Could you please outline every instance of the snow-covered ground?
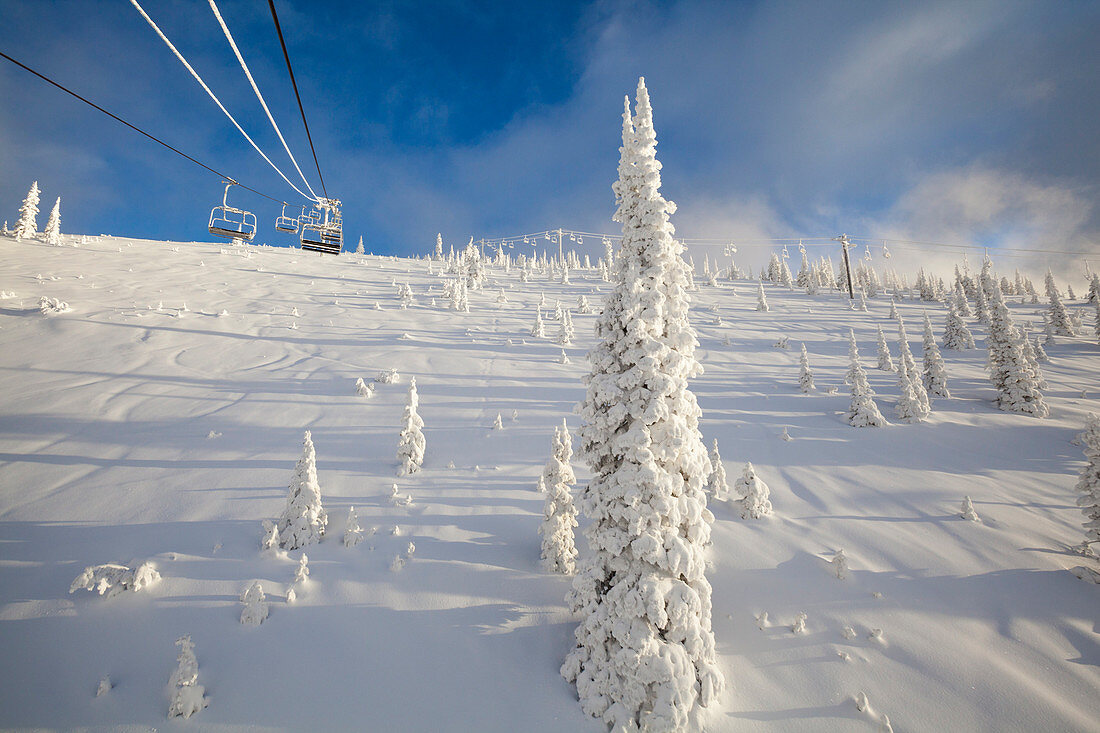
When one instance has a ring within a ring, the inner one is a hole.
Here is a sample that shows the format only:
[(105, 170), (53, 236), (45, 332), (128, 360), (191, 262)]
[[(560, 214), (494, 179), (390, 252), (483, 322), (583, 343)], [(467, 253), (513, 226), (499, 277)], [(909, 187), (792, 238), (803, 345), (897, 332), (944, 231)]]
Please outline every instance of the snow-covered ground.
[[(604, 284), (594, 272), (573, 271), (569, 286), (491, 268), (488, 288), (469, 292), (470, 314), (446, 310), (442, 279), (420, 261), (349, 255), (323, 258), (295, 250), (96, 239), (76, 248), (0, 239), (0, 406), (0, 727), (454, 731), (599, 731), (558, 671), (576, 625), (563, 604), (569, 581), (539, 569), (543, 496), (534, 487), (563, 416), (574, 430), (595, 316), (575, 312), (581, 293), (598, 309)], [(1073, 487), (1083, 456), (1071, 442), (1100, 398), (1100, 348), (1092, 338), (1058, 338), (1044, 367), (1052, 416), (1045, 420), (997, 411), (985, 368), (985, 327), (970, 321), (979, 349), (944, 352), (952, 398), (935, 400), (927, 422), (911, 425), (892, 420), (897, 376), (874, 369), (876, 325), (897, 334), (884, 296), (855, 313), (837, 293), (808, 295), (765, 284), (771, 312), (756, 312), (756, 283), (699, 280), (692, 307), (706, 373), (694, 381), (707, 447), (717, 438), (731, 486), (748, 460), (771, 489), (772, 517), (743, 521), (738, 504), (716, 500), (709, 579), (714, 589), (714, 628), (728, 689), (704, 723), (712, 731), (846, 731), (879, 729), (885, 713), (896, 731), (1096, 731), (1100, 717), (1100, 589), (1066, 570), (1087, 561), (1066, 551), (1083, 538)], [(278, 518), (306, 429), (311, 431), (329, 527), (325, 542), (308, 547), (310, 578), (285, 602), (301, 552), (261, 553), (262, 520)], [(166, 718), (177, 638), (190, 634), (210, 706), (185, 722)], [(847, 328), (854, 328), (872, 388), (890, 427), (857, 429), (847, 425)], [(69, 585), (90, 564), (152, 562), (162, 579), (149, 587), (108, 598)], [(410, 377), (417, 381), (428, 452), (422, 472), (397, 478), (396, 443)], [(557, 322), (547, 320), (547, 339), (530, 336), (541, 294), (572, 309), (578, 338), (561, 364)], [(927, 307), (940, 337), (946, 310), (907, 299), (898, 303), (919, 361), (921, 311)], [(259, 579), (271, 608), (262, 626), (242, 626), (240, 595)], [(340, 542), (351, 505), (368, 537), (351, 549)], [(800, 394), (797, 361), (805, 343), (818, 392)], [(366, 398), (354, 388), (390, 368), (401, 376)], [(1037, 324), (1041, 307), (1010, 298), (1015, 318)], [(851, 570), (841, 581), (828, 561), (842, 548)], [(964, 495), (971, 496), (981, 523), (958, 517)], [(396, 284), (408, 282), (416, 302), (402, 310)], [(42, 313), (43, 296), (68, 303), (69, 311)], [(790, 631), (800, 611), (807, 615), (803, 634)], [(391, 501), (392, 485), (412, 502)], [(104, 676), (114, 687), (97, 697)], [(860, 691), (871, 709), (856, 710)], [(589, 473), (575, 458), (579, 482)]]

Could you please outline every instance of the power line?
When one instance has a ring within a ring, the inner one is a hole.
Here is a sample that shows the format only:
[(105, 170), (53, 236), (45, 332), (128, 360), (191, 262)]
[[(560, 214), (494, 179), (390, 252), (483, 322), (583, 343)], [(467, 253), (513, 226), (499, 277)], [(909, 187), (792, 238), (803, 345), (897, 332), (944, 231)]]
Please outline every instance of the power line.
[(309, 143), (324, 195), (328, 198), (327, 193), (306, 117), (296, 81), (292, 68), (284, 38), (274, 4), (274, 0), (269, 0), (269, 5), (285, 59), (288, 71), (298, 104)]
[(0, 52), (0, 56), (55, 87), (85, 103), (126, 126), (225, 180), (231, 181), (238, 186), (277, 203), (286, 203), (281, 200), (267, 195), (237, 181), (231, 177), (205, 164), (114, 114), (93, 102), (2, 52)]
[(136, 0), (130, 0), (133, 5), (184, 66), (238, 130), (253, 147), (290, 186), (303, 197), (309, 199), (307, 195), (295, 186), (243, 129), (216, 96), (209, 87), (150, 17)]
[(237, 58), (250, 84), (267, 116), (290, 158), (314, 200), (318, 198), (302, 172), (296, 160), (290, 150), (263, 97), (254, 79), (217, 6), (215, 0), (207, 0), (221, 28)]

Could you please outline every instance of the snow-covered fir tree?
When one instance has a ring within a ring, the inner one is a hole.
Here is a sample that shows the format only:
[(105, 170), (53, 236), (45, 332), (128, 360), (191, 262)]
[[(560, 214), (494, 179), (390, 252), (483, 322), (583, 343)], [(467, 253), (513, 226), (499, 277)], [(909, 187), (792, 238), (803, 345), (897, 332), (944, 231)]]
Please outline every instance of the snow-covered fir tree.
[(1046, 293), (1049, 299), (1048, 320), (1057, 335), (1072, 337), (1077, 336), (1076, 331), (1065, 306), (1062, 302), (1060, 294), (1054, 280), (1052, 272), (1048, 269), (1045, 282)]
[(415, 377), (410, 379), (407, 401), (402, 420), (402, 427), (399, 437), (397, 453), (397, 458), (400, 463), (398, 470), (398, 475), (408, 475), (419, 471), (423, 463), (425, 453), (426, 443), (422, 430), (424, 422), (417, 412), (419, 402)]
[(962, 350), (975, 348), (975, 343), (972, 335), (955, 304), (949, 305), (949, 311), (945, 326), (944, 337), (944, 347), (955, 350)]
[(353, 505), (349, 509), (345, 524), (345, 529), (343, 537), (343, 545), (348, 548), (358, 545), (363, 540), (363, 530), (359, 523), (358, 516)]
[(531, 331), (531, 335), (537, 338), (541, 338), (545, 337), (545, 327), (541, 312), (541, 308), (537, 308), (536, 313), (536, 321)]
[(277, 531), (280, 544), (284, 549), (292, 550), (320, 541), (324, 534), (327, 524), (327, 514), (322, 505), (321, 490), (317, 479), (315, 450), (310, 431), (306, 431), (303, 440), (303, 452), (296, 465), (288, 490), (286, 508), (277, 523)]
[(758, 302), (756, 308), (757, 311), (762, 312), (768, 312), (770, 309), (765, 294), (762, 282), (758, 284)]
[(433, 257), (433, 261), (442, 261), (444, 257), (443, 252), (443, 242), (441, 233), (437, 233), (437, 235)]
[(361, 255), (365, 254), (365, 250), (362, 235), (360, 235), (355, 251), (356, 254)]
[(972, 502), (971, 498), (968, 494), (964, 499), (961, 505), (960, 517), (969, 521), (980, 522), (980, 518), (976, 512)]
[(44, 234), (47, 243), (54, 246), (58, 246), (61, 244), (60, 221), (60, 197), (58, 197), (50, 212)]
[(1100, 300), (1100, 273), (1093, 273), (1091, 277), (1090, 283), (1086, 299), (1087, 303), (1097, 304)]
[(973, 312), (970, 308), (962, 282), (957, 280), (955, 284), (954, 302), (954, 306), (959, 316), (963, 318), (970, 318), (974, 316)]
[(19, 216), (12, 235), (18, 240), (26, 238), (34, 238), (37, 234), (37, 216), (39, 212), (40, 193), (37, 181), (34, 181), (19, 210)]
[(926, 311), (924, 317), (923, 346), (923, 369), (922, 378), (923, 384), (929, 394), (935, 396), (949, 398), (950, 394), (947, 384), (944, 361), (935, 340), (930, 319)]
[(577, 311), (581, 314), (591, 314), (592, 309), (587, 298), (583, 293), (578, 298)]
[(881, 326), (877, 326), (877, 369), (884, 371), (893, 372), (896, 368), (890, 353), (886, 338)]
[(991, 262), (987, 257), (983, 264), (979, 279), (974, 288), (974, 297), (975, 303), (974, 314), (977, 320), (982, 323), (988, 325), (990, 324), (989, 302), (988, 301), (991, 294), (991, 276), (990, 274)]
[(915, 397), (920, 401), (922, 408), (920, 420), (924, 418), (930, 410), (930, 402), (927, 391), (924, 386), (908, 343), (908, 338), (903, 319), (899, 316), (898, 321), (899, 355), (899, 387), (904, 388), (904, 382), (908, 381), (912, 386)]
[(1029, 414), (1039, 417), (1047, 417), (1049, 411), (1039, 387), (1042, 376), (1033, 372), (1028, 366), (1024, 355), (1020, 332), (1015, 325), (999, 288), (995, 285), (990, 310), (991, 325), (987, 342), (989, 353), (988, 361), (991, 381), (998, 390), (997, 405), (1002, 410)]
[(243, 625), (259, 626), (268, 616), (268, 606), (260, 581), (253, 581), (244, 592), (240, 599), (244, 607), (241, 612), (240, 621)]
[(618, 180), (613, 186), (618, 206), (614, 219), (623, 224), (623, 236), (616, 262), (615, 287), (607, 297), (597, 323), (586, 397), (582, 405), (581, 450), (594, 475), (581, 494), (582, 509), (591, 520), (586, 532), (590, 552), (583, 559), (567, 601), (581, 620), (575, 633), (576, 647), (568, 654), (561, 670), (566, 680), (575, 681), (583, 710), (615, 729), (685, 730), (695, 707), (715, 703), (725, 681), (717, 664), (711, 620), (711, 588), (705, 576), (705, 552), (714, 516), (706, 508), (705, 483), (712, 469), (698, 427), (701, 412), (686, 380), (702, 372), (694, 353), (698, 342), (688, 319), (688, 271), (668, 218), (676, 207), (660, 195), (660, 165), (655, 156), (656, 140), (647, 90), (640, 78), (634, 119), (626, 102)]
[(1022, 354), (1026, 368), (1033, 374), (1036, 375), (1037, 385), (1040, 390), (1046, 390), (1048, 385), (1042, 373), (1037, 352), (1031, 342), (1029, 334), (1026, 328), (1021, 331), (1021, 337), (1020, 341)]
[(1080, 474), (1075, 487), (1078, 494), (1076, 502), (1086, 517), (1086, 521), (1083, 525), (1085, 532), (1085, 539), (1078, 549), (1083, 553), (1092, 554), (1091, 546), (1095, 543), (1100, 543), (1100, 417), (1091, 413), (1087, 418), (1082, 440), (1086, 464)]
[(815, 389), (813, 373), (809, 365), (807, 351), (804, 342), (801, 346), (799, 383), (802, 393), (812, 393)]
[(205, 688), (197, 682), (198, 666), (191, 637), (188, 635), (178, 638), (175, 644), (181, 648), (177, 658), (178, 664), (169, 681), (169, 685), (172, 689), (172, 696), (167, 716), (188, 718), (193, 714), (199, 712), (208, 705), (208, 699), (204, 696)]
[(546, 465), (540, 478), (541, 490), (545, 491), (544, 518), (539, 531), (542, 536), (542, 563), (545, 570), (568, 575), (574, 574), (577, 553), (574, 542), (574, 529), (577, 525), (575, 509), (570, 488), (576, 481), (570, 462), (572, 455), (571, 438), (564, 420), (561, 427), (555, 427), (552, 445), (551, 457)]
[(896, 306), (896, 297), (891, 297), (891, 307), (889, 312), (888, 317), (893, 320), (899, 320), (899, 315)]
[(1095, 313), (1094, 316), (1094, 335), (1100, 344), (1100, 296), (1094, 302)]
[(875, 393), (871, 388), (859, 360), (858, 348), (853, 330), (849, 329), (849, 353), (850, 363), (846, 378), (850, 388), (851, 399), (847, 417), (850, 425), (856, 427), (881, 427), (888, 424), (879, 410), (873, 399)]
[(918, 387), (923, 390), (923, 385), (916, 373), (910, 371), (905, 361), (901, 360), (899, 364), (899, 398), (895, 405), (895, 415), (900, 419), (910, 423), (924, 421), (930, 412), (929, 406), (920, 399), (917, 391)]
[(742, 494), (741, 502), (743, 519), (759, 519), (772, 513), (769, 488), (763, 480), (759, 478), (750, 462), (745, 465), (741, 476), (735, 483), (734, 490)]
[(729, 488), (726, 474), (719, 451), (717, 438), (713, 443), (713, 447), (710, 453), (710, 459), (712, 470), (708, 478), (707, 487), (711, 497), (715, 499), (725, 499), (729, 493)]
[(557, 339), (557, 343), (563, 346), (571, 344), (575, 336), (574, 328), (571, 315), (567, 309), (562, 314), (562, 318), (560, 322), (559, 333)]

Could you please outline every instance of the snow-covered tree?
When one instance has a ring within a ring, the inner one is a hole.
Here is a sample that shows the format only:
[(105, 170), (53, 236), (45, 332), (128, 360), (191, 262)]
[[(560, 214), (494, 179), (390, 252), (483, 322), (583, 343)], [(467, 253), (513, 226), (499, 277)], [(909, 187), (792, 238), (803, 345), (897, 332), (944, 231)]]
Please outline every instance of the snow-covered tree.
[(975, 348), (975, 343), (972, 335), (955, 304), (950, 304), (945, 326), (944, 337), (944, 347), (955, 350), (962, 350)]
[(575, 573), (575, 559), (577, 555), (574, 542), (574, 528), (578, 525), (570, 488), (576, 481), (570, 462), (572, 454), (570, 435), (564, 421), (561, 427), (555, 427), (551, 456), (540, 478), (540, 485), (546, 493), (544, 508), (544, 519), (539, 531), (542, 536), (542, 563), (545, 570), (570, 575)]
[(559, 334), (557, 339), (557, 343), (562, 346), (571, 344), (575, 336), (575, 332), (570, 312), (564, 309), (559, 329)]
[(1034, 373), (1028, 366), (1024, 357), (1021, 336), (1012, 319), (999, 288), (995, 285), (990, 310), (990, 330), (988, 339), (990, 379), (998, 391), (997, 403), (1001, 410), (1025, 413), (1045, 418), (1050, 412), (1040, 391), (1039, 385), (1043, 375)]
[(60, 233), (60, 197), (58, 197), (50, 212), (44, 234), (46, 242), (51, 245), (58, 246), (61, 244)]
[(1052, 272), (1048, 269), (1045, 282), (1046, 291), (1049, 301), (1048, 319), (1056, 334), (1064, 336), (1073, 337), (1077, 335), (1072, 321), (1061, 299), (1060, 294), (1054, 280)]
[(735, 483), (734, 490), (742, 494), (742, 519), (758, 519), (771, 514), (772, 510), (770, 499), (770, 490), (764, 481), (758, 477), (750, 461), (744, 466), (742, 475)]
[(969, 305), (965, 290), (961, 281), (956, 280), (955, 284), (954, 299), (954, 306), (959, 316), (963, 318), (971, 318), (974, 314)]
[(582, 294), (578, 298), (578, 306), (577, 304), (578, 313), (583, 314), (589, 314), (593, 311), (586, 296)]
[(1097, 297), (1094, 303), (1095, 311), (1094, 330), (1094, 334), (1099, 344), (1100, 342), (1100, 297)]
[(1091, 545), (1100, 541), (1100, 417), (1091, 413), (1087, 418), (1084, 432), (1082, 436), (1083, 448), (1087, 462), (1080, 474), (1075, 488), (1078, 494), (1076, 502), (1088, 520), (1084, 523), (1085, 538), (1079, 550), (1086, 552), (1091, 551)]
[(259, 626), (268, 616), (269, 609), (260, 581), (253, 581), (243, 593), (240, 600), (244, 607), (241, 612), (240, 621), (243, 625)]
[(1086, 299), (1088, 303), (1097, 304), (1100, 300), (1100, 273), (1093, 273), (1091, 279)]
[(364, 246), (363, 239), (362, 235), (360, 235), (357, 246), (354, 252), (359, 255), (363, 255), (365, 252)]
[(729, 487), (727, 482), (727, 478), (721, 456), (719, 452), (717, 438), (713, 443), (713, 447), (710, 453), (710, 459), (712, 470), (708, 478), (707, 487), (711, 497), (715, 499), (725, 499), (729, 493)]
[(545, 337), (545, 328), (543, 318), (542, 320), (541, 308), (536, 310), (536, 321), (531, 331), (531, 335), (537, 338), (541, 338)]
[(922, 407), (920, 420), (924, 418), (930, 410), (930, 402), (927, 391), (924, 386), (908, 343), (908, 338), (903, 319), (899, 315), (898, 322), (899, 352), (899, 387), (904, 388), (904, 382), (909, 381), (912, 385), (914, 395), (920, 402)]
[(990, 274), (991, 262), (987, 257), (983, 264), (979, 279), (974, 289), (975, 303), (974, 314), (978, 321), (989, 326), (990, 322), (989, 304), (988, 301), (992, 293), (991, 286), (992, 279)]
[(310, 431), (306, 431), (303, 440), (303, 452), (296, 465), (288, 490), (286, 508), (277, 523), (277, 530), (280, 543), (284, 549), (292, 550), (320, 541), (324, 534), (328, 522), (327, 513), (322, 506), (321, 491), (317, 478), (315, 450)]
[(802, 393), (812, 393), (815, 389), (813, 373), (809, 365), (807, 351), (804, 342), (801, 346), (799, 383)]
[(890, 353), (886, 338), (881, 326), (877, 326), (877, 368), (884, 371), (894, 372), (896, 368)]
[(899, 386), (900, 396), (895, 405), (895, 413), (898, 418), (907, 422), (921, 422), (928, 416), (930, 409), (920, 398), (917, 391), (918, 387), (923, 390), (923, 385), (915, 372), (911, 372), (903, 359), (899, 364)]
[(770, 309), (764, 291), (762, 282), (758, 284), (758, 302), (756, 308), (757, 311), (764, 312), (768, 312)]
[(685, 730), (694, 707), (714, 703), (725, 682), (717, 665), (711, 618), (711, 588), (705, 577), (704, 553), (714, 516), (706, 508), (705, 483), (712, 469), (697, 425), (701, 412), (686, 380), (702, 372), (694, 353), (698, 343), (688, 319), (688, 271), (668, 218), (676, 207), (660, 195), (660, 172), (648, 93), (641, 79), (638, 86), (637, 113), (632, 120), (627, 99), (618, 180), (614, 185), (623, 236), (616, 262), (615, 284), (598, 319), (586, 397), (582, 405), (581, 450), (594, 475), (581, 494), (582, 509), (591, 520), (586, 532), (590, 552), (583, 558), (568, 599), (572, 610), (580, 616), (575, 648), (568, 654), (561, 670), (566, 680), (575, 681), (583, 710), (616, 729)]
[(961, 505), (960, 517), (969, 521), (980, 522), (980, 518), (976, 512), (972, 502), (971, 498), (968, 494), (964, 499)]
[(19, 210), (19, 218), (15, 226), (13, 233), (16, 239), (33, 238), (37, 235), (37, 217), (39, 210), (40, 193), (37, 181), (34, 181)]
[(418, 396), (415, 378), (411, 378), (408, 393), (408, 397), (402, 420), (402, 426), (398, 443), (397, 458), (400, 463), (397, 475), (408, 475), (419, 471), (423, 463), (425, 453), (426, 443), (422, 430), (424, 422), (417, 412), (418, 404)]
[(881, 427), (887, 425), (886, 421), (873, 400), (874, 392), (871, 388), (859, 360), (858, 348), (853, 330), (849, 329), (849, 350), (850, 364), (846, 379), (850, 387), (851, 400), (848, 412), (848, 423), (855, 427)]
[(898, 320), (899, 316), (898, 312), (896, 308), (896, 298), (892, 296), (891, 301), (891, 307), (889, 312), (888, 317), (893, 320)]
[(441, 233), (437, 233), (437, 235), (433, 257), (433, 261), (442, 261), (444, 256), (443, 253), (443, 243)]
[(95, 592), (108, 598), (127, 590), (137, 592), (159, 581), (161, 576), (150, 562), (144, 562), (134, 570), (125, 565), (111, 563), (86, 567), (82, 573), (74, 579), (69, 588), (70, 594), (82, 589)]
[(923, 346), (923, 373), (922, 378), (923, 384), (929, 394), (940, 397), (949, 398), (950, 394), (947, 384), (944, 361), (935, 340), (930, 319), (926, 311), (924, 317)]
[(197, 682), (198, 665), (194, 652), (194, 645), (189, 635), (178, 638), (175, 644), (181, 648), (177, 658), (178, 665), (170, 679), (169, 684), (172, 689), (172, 697), (168, 711), (169, 718), (179, 716), (187, 718), (206, 707), (209, 701), (204, 695), (206, 689)]
[(345, 547), (350, 548), (359, 544), (363, 538), (363, 530), (359, 523), (357, 514), (353, 505), (349, 509), (345, 525), (345, 531), (343, 537), (343, 543)]

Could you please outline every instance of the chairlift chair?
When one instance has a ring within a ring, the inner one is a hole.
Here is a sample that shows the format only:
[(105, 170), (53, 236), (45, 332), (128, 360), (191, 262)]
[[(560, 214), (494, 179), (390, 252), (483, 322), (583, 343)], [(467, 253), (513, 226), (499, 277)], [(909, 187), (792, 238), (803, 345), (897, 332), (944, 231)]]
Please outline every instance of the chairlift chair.
[[(286, 215), (286, 210), (287, 204), (284, 203), (281, 215), (275, 220), (275, 227), (277, 230), (293, 234), (298, 233), (299, 227), (299, 218), (290, 217)], [(304, 206), (302, 210), (304, 215)]]
[(237, 185), (235, 181), (226, 181), (226, 185), (221, 206), (216, 206), (212, 209), (208, 225), (208, 231), (212, 234), (229, 239), (234, 239), (238, 238), (249, 241), (254, 238), (256, 230), (256, 219), (253, 213), (238, 208), (232, 207), (227, 204), (228, 189), (233, 185)]
[(342, 248), (342, 221), (339, 209), (340, 202), (333, 199), (320, 199), (309, 214), (308, 220), (304, 217), (300, 221), (300, 243), (303, 250), (332, 254), (339, 254)]

